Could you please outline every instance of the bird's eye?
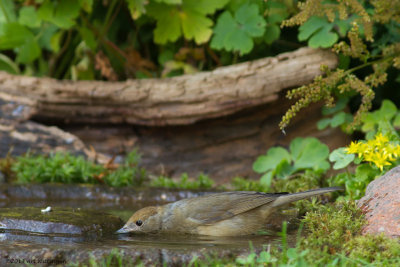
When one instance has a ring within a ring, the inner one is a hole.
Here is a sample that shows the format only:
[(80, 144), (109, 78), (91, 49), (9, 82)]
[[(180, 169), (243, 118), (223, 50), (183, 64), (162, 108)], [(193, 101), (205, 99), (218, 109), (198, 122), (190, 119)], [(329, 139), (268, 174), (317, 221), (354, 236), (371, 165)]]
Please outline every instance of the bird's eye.
[(144, 223), (140, 220), (137, 220), (136, 223), (137, 226), (140, 226)]

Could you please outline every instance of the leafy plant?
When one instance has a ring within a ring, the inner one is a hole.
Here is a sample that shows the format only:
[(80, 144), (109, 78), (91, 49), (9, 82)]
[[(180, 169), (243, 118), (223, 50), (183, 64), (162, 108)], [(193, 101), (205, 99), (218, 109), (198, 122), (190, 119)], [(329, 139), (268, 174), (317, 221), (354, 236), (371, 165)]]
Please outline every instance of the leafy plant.
[(213, 24), (212, 20), (206, 17), (209, 14), (213, 14), (216, 10), (225, 6), (228, 0), (222, 0), (218, 1), (210, 0), (202, 0), (201, 2), (194, 0), (181, 0), (177, 1), (158, 1), (161, 2), (151, 1), (147, 7), (147, 13), (157, 20), (157, 26), (154, 31), (154, 41), (160, 44), (164, 44), (171, 40), (173, 42), (183, 35), (188, 40), (194, 39), (197, 44), (207, 42), (210, 38), (213, 32), (210, 28)]
[[(105, 1), (81, 0), (43, 0), (21, 1), (3, 0), (0, 7), (0, 51), (0, 69), (15, 74), (42, 76), (49, 76), (61, 79), (86, 80), (100, 79), (113, 80), (132, 78), (168, 77), (204, 70), (210, 70), (220, 65), (236, 63), (239, 55), (251, 54), (250, 58), (258, 58), (276, 54), (278, 51), (272, 52), (265, 48), (265, 43), (270, 44), (279, 39), (281, 32), (279, 24), (295, 10), (293, 0), (282, 2), (278, 0), (273, 1), (253, 0), (249, 2), (242, 0), (222, 0), (218, 1), (208, 0), (165, 0), (149, 1), (145, 0)], [(181, 50), (202, 50), (204, 55), (199, 58), (194, 57), (180, 58)], [(158, 60), (167, 54), (170, 56), (168, 60)], [(278, 50), (285, 51), (291, 48), (283, 47)]]
[(326, 145), (321, 143), (318, 139), (310, 137), (308, 138), (297, 138), (293, 139), (290, 145), (289, 151), (281, 147), (274, 147), (269, 149), (265, 155), (259, 156), (253, 165), (253, 169), (255, 172), (263, 174), (259, 182), (267, 187), (271, 185), (272, 178), (275, 177), (279, 179), (284, 179), (295, 173), (309, 169), (319, 172), (325, 172), (330, 166), (327, 160), (329, 153), (329, 149)]
[(245, 54), (251, 51), (253, 47), (253, 37), (260, 37), (264, 35), (266, 23), (262, 16), (259, 13), (258, 5), (245, 3), (235, 12), (234, 16), (228, 11), (226, 11), (219, 16), (214, 32), (214, 36), (211, 42), (211, 47), (215, 49), (224, 49), (228, 51), (238, 51), (242, 54)]
[(389, 100), (383, 100), (380, 109), (367, 113), (362, 117), (361, 122), (361, 131), (366, 134), (366, 139), (369, 140), (371, 139), (379, 132), (386, 134), (392, 135), (398, 139), (400, 139), (396, 130), (395, 129), (396, 127), (400, 127), (400, 113), (397, 108), (395, 104)]
[(350, 20), (341, 20), (335, 19), (334, 22), (330, 22), (327, 18), (315, 16), (312, 16), (303, 24), (299, 28), (299, 32), (298, 37), (299, 41), (303, 41), (308, 40), (308, 46), (316, 48), (320, 47), (325, 48), (332, 47), (339, 39), (339, 33), (343, 38), (350, 28)]
[(334, 107), (323, 107), (322, 110), (322, 115), (326, 117), (317, 122), (317, 127), (320, 131), (328, 127), (329, 126), (333, 128), (339, 127), (340, 126), (343, 131), (347, 131), (347, 126), (352, 122), (353, 118), (351, 114), (344, 111), (346, 107), (349, 100), (349, 98), (347, 97), (340, 97), (336, 102)]
[[(375, 138), (365, 141), (352, 142), (347, 148), (338, 148), (331, 153), (329, 157), (330, 161), (335, 162), (333, 168), (336, 169), (341, 169), (347, 167), (349, 164), (354, 163), (358, 165), (354, 174), (349, 172), (339, 174), (331, 178), (332, 183), (339, 185), (344, 185), (346, 188), (346, 194), (349, 199), (358, 199), (362, 197), (368, 184), (378, 176), (383, 174), (398, 164), (399, 162), (398, 158), (400, 154), (399, 138), (396, 136), (393, 137), (394, 141), (391, 141), (388, 136), (380, 133), (373, 137)], [(359, 164), (362, 162), (366, 162), (368, 163)]]
[(150, 186), (155, 187), (171, 188), (190, 189), (207, 189), (212, 187), (214, 183), (215, 182), (206, 175), (202, 174), (201, 174), (195, 179), (194, 180), (190, 180), (188, 175), (189, 174), (186, 173), (182, 174), (179, 180), (175, 180), (167, 177), (161, 176), (158, 177), (151, 181)]
[(53, 153), (49, 156), (39, 155), (35, 156), (30, 154), (23, 156), (17, 158), (11, 168), (15, 175), (18, 183), (30, 183), (34, 182), (41, 183), (102, 183), (113, 186), (141, 185), (144, 181), (146, 177), (145, 171), (137, 166), (139, 158), (136, 151), (132, 151), (127, 157), (124, 163), (115, 169), (93, 163), (84, 159), (83, 156), (74, 156), (68, 153), (62, 152)]
[[(390, 1), (390, 3), (380, 0), (371, 1), (371, 7), (362, 1), (349, 0), (341, 1), (330, 1), (308, 0), (299, 5), (300, 11), (293, 17), (283, 22), (281, 26), (288, 26), (301, 25), (301, 30), (299, 37), (306, 39), (310, 37), (309, 41), (317, 37), (315, 45), (322, 44), (331, 45), (334, 41), (333, 50), (342, 57), (349, 57), (353, 59), (355, 66), (349, 69), (342, 66), (333, 71), (329, 70), (325, 65), (320, 68), (325, 74), (315, 78), (313, 83), (292, 90), (287, 93), (288, 98), (298, 98), (297, 102), (286, 112), (280, 124), (281, 129), (285, 128), (296, 113), (311, 103), (323, 100), (328, 107), (333, 105), (336, 96), (352, 93), (361, 94), (362, 100), (351, 124), (353, 128), (360, 124), (362, 116), (372, 107), (372, 101), (376, 95), (373, 89), (378, 88), (384, 84), (388, 78), (387, 72), (391, 67), (400, 68), (399, 17), (400, 1)], [(327, 30), (333, 29), (332, 23), (340, 20), (344, 27), (338, 26), (339, 32), (347, 32), (347, 40), (335, 42), (336, 37)], [(380, 27), (385, 23), (395, 26), (396, 30)], [(342, 113), (336, 120), (346, 120)], [(374, 45), (375, 36), (378, 42), (385, 45)], [(386, 32), (373, 31), (378, 28)], [(348, 22), (351, 27), (348, 31), (347, 29)], [(320, 37), (325, 34), (326, 40)]]

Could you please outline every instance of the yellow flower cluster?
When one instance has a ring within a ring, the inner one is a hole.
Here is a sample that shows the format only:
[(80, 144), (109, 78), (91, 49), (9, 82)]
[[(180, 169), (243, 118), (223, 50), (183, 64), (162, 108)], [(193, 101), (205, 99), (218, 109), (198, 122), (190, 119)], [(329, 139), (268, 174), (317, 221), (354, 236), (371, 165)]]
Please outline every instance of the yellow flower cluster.
[(347, 148), (346, 152), (349, 154), (356, 154), (365, 161), (374, 163), (382, 172), (384, 166), (389, 166), (399, 157), (400, 153), (400, 146), (397, 144), (393, 144), (389, 142), (389, 138), (381, 133), (377, 135), (376, 134), (375, 138), (366, 142), (352, 142)]

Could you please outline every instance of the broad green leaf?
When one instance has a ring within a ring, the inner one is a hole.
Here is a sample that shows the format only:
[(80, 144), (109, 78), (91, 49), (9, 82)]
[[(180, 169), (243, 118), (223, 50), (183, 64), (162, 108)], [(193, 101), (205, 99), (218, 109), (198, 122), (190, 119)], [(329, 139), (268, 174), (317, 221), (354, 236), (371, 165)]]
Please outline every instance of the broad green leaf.
[(350, 164), (354, 160), (355, 156), (354, 154), (347, 154), (346, 152), (346, 148), (342, 147), (332, 151), (332, 152), (329, 156), (329, 160), (334, 163), (333, 169), (335, 169), (335, 170), (344, 168)]
[(278, 25), (272, 24), (273, 25), (268, 25), (265, 30), (264, 41), (268, 44), (270, 44), (279, 39), (280, 33), (280, 28)]
[(356, 169), (355, 176), (359, 178), (360, 180), (369, 182), (367, 181), (373, 180), (374, 177), (380, 173), (377, 168), (371, 167), (373, 166), (367, 163), (363, 163), (365, 164), (360, 164)]
[(379, 110), (380, 118), (381, 119), (391, 120), (396, 114), (397, 112), (397, 108), (393, 103), (392, 101), (386, 99), (384, 100), (383, 100), (382, 104)]
[(342, 97), (337, 100), (334, 107), (325, 107), (325, 105), (322, 109), (322, 113), (324, 116), (333, 114), (345, 108), (346, 107), (349, 100), (350, 99), (346, 97)]
[(259, 37), (263, 35), (265, 31), (265, 27), (266, 23), (262, 16), (259, 14), (259, 10), (257, 6), (258, 5), (253, 4), (251, 5), (248, 4), (244, 5), (236, 11), (235, 15), (235, 19), (238, 24), (238, 26), (244, 30), (249, 36), (254, 37)]
[(48, 23), (41, 25), (41, 33), (39, 36), (38, 43), (41, 48), (44, 48), (50, 51), (54, 51), (51, 45), (51, 40), (53, 36), (59, 29), (58, 27), (53, 24)]
[(326, 145), (321, 143), (318, 139), (312, 137), (304, 138), (298, 137), (293, 140), (290, 145), (290, 150), (294, 163), (294, 168), (297, 170), (309, 168), (313, 168), (320, 165), (320, 162), (325, 161), (328, 157), (329, 153), (329, 149)]
[(266, 155), (259, 156), (253, 165), (253, 170), (258, 173), (262, 173), (271, 170), (275, 169), (277, 165), (281, 163), (282, 161), (286, 161), (290, 162), (291, 161), (291, 157), (287, 150), (281, 147), (273, 147), (268, 150)]
[(63, 31), (59, 31), (52, 36), (50, 40), (50, 44), (51, 50), (57, 53), (60, 49), (61, 42), (61, 38), (63, 35), (64, 34)]
[(38, 16), (43, 20), (49, 21), (49, 22), (53, 23), (59, 27), (64, 29), (68, 29), (75, 25), (75, 20), (79, 14), (80, 9), (79, 0), (59, 0), (58, 2), (54, 2), (47, 0), (41, 6), (38, 11)]
[(287, 10), (287, 6), (283, 3), (279, 1), (273, 1), (269, 0), (267, 1), (266, 2), (266, 9), (267, 14), (266, 19), (269, 24), (275, 24), (280, 23), (289, 16), (289, 14)]
[(27, 39), (33, 39), (34, 37), (31, 31), (27, 28), (26, 27), (15, 22), (11, 22), (13, 23), (6, 23), (2, 25), (2, 30), (0, 34), (0, 50), (11, 49), (12, 49), (16, 48), (25, 44)]
[(285, 178), (293, 174), (294, 170), (293, 166), (285, 159), (284, 159), (277, 165), (275, 169), (275, 173), (276, 177), (281, 178)]
[(92, 31), (85, 27), (79, 27), (78, 30), (82, 38), (85, 42), (88, 47), (93, 51), (96, 51), (97, 46), (97, 42), (95, 37), (93, 31)]
[(52, 20), (54, 11), (54, 7), (50, 0), (46, 0), (40, 7), (37, 12), (38, 12), (38, 14), (39, 18), (43, 20), (50, 21)]
[(253, 4), (248, 4), (246, 3), (237, 10), (233, 18), (229, 11), (226, 11), (219, 16), (216, 27), (214, 29), (214, 35), (211, 41), (211, 47), (217, 49), (224, 49), (228, 51), (239, 51), (242, 55), (251, 51), (253, 47), (253, 37), (261, 37), (264, 33), (266, 23), (263, 18), (259, 13), (257, 5)]
[(331, 122), (331, 127), (335, 128), (336, 127), (346, 122), (346, 113), (342, 111), (342, 112), (337, 113), (336, 115), (332, 117)]
[(74, 25), (75, 25), (74, 19), (79, 15), (80, 8), (79, 4), (77, 0), (59, 0), (59, 2), (55, 10), (54, 16), (52, 22), (56, 24), (58, 26), (62, 28), (68, 29)]
[(267, 172), (263, 175), (262, 176), (260, 179), (260, 184), (268, 188), (270, 187), (272, 181), (273, 175), (273, 171), (269, 171)]
[(17, 20), (17, 18), (15, 9), (15, 5), (13, 0), (0, 0), (1, 4), (0, 13), (0, 24), (14, 22), (18, 21)]
[(228, 0), (217, 0), (219, 1), (211, 0), (184, 0), (182, 8), (185, 10), (190, 10), (193, 12), (197, 12), (197, 13), (205, 15), (212, 14), (217, 10), (222, 8), (230, 1)]
[(144, 7), (148, 4), (148, 0), (125, 0), (127, 1), (129, 10), (133, 19), (135, 20), (137, 19), (146, 12), (146, 8)]
[(317, 123), (317, 128), (318, 130), (322, 130), (326, 128), (329, 124), (330, 126), (331, 120), (331, 118), (324, 118), (320, 120)]
[(330, 47), (337, 42), (339, 38), (337, 34), (329, 31), (332, 29), (330, 27), (326, 27), (316, 33), (309, 39), (308, 44), (311, 47), (316, 48), (323, 47), (321, 48), (326, 48)]
[(301, 27), (300, 25), (298, 37), (299, 41), (304, 41), (308, 39), (308, 46), (316, 48), (321, 47), (326, 48), (331, 46), (336, 43), (339, 38), (337, 34), (331, 31), (335, 24), (329, 22), (325, 19), (317, 16), (313, 16), (305, 22)]
[(18, 47), (17, 49), (18, 53), (16, 58), (16, 62), (25, 64), (33, 61), (39, 57), (41, 53), (41, 50), (37, 42), (34, 38), (30, 39), (26, 39), (26, 41), (23, 45)]
[(20, 74), (20, 71), (17, 64), (15, 64), (13, 60), (10, 59), (10, 58), (3, 54), (0, 54), (0, 70), (5, 71), (12, 74)]
[(322, 171), (324, 172), (328, 170), (329, 168), (330, 170), (330, 165), (328, 161), (324, 160), (320, 161), (316, 162), (316, 163), (313, 167), (314, 170), (317, 171)]
[(32, 6), (23, 6), (19, 11), (19, 15), (18, 22), (23, 25), (27, 26), (31, 28), (35, 28), (40, 27), (41, 23), (41, 21), (37, 15), (37, 13), (34, 7)]
[(397, 113), (394, 119), (393, 124), (394, 127), (400, 127), (400, 113)]
[(156, 2), (168, 4), (182, 4), (182, 0), (155, 0)]
[(197, 44), (205, 43), (209, 40), (212, 34), (212, 30), (210, 28), (213, 24), (212, 20), (199, 13), (193, 12), (189, 10), (185, 13), (180, 15), (183, 33), (186, 39), (194, 39)]
[(316, 16), (312, 16), (301, 26), (299, 28), (299, 32), (298, 37), (299, 41), (304, 41), (308, 39), (314, 34), (326, 26), (330, 24), (327, 20)]
[(175, 7), (164, 4), (151, 4), (148, 8), (148, 14), (156, 18), (157, 22), (157, 26), (154, 32), (154, 40), (156, 43), (163, 44), (167, 43), (169, 41), (173, 42), (177, 40), (182, 34), (180, 20), (178, 11)]
[(93, 4), (93, 0), (79, 0), (79, 3), (82, 9), (88, 13), (92, 13)]
[(163, 3), (152, 2), (148, 5), (147, 10), (148, 14), (157, 20), (157, 26), (154, 32), (154, 39), (156, 43), (163, 44), (167, 43), (169, 41), (173, 42), (183, 35), (185, 39), (190, 40), (194, 39), (197, 44), (200, 44), (206, 42), (210, 39), (212, 32), (211, 27), (213, 24), (212, 20), (206, 17), (207, 14), (212, 14), (218, 9), (223, 7), (229, 0), (213, 1), (215, 0), (186, 0), (178, 5), (171, 5)]

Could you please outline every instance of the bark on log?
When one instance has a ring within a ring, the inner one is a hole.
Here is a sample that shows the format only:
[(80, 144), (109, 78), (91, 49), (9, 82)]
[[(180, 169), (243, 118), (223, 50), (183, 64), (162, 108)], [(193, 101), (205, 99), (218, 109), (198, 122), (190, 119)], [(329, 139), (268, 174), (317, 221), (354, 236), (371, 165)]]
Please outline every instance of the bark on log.
[(219, 68), (213, 71), (162, 79), (130, 80), (123, 82), (82, 81), (60, 81), (48, 78), (41, 78), (14, 76), (4, 72), (0, 73), (0, 99), (7, 101), (13, 101), (24, 105), (29, 111), (27, 117), (74, 123), (123, 123), (158, 126), (164, 125), (191, 124), (203, 119), (219, 117), (231, 114), (244, 109), (268, 103), (277, 99), (277, 94), (283, 89), (302, 85), (308, 83), (320, 73), (320, 65), (324, 64), (333, 69), (338, 63), (336, 55), (329, 51), (309, 48), (302, 48), (292, 52), (286, 53), (273, 57)]

